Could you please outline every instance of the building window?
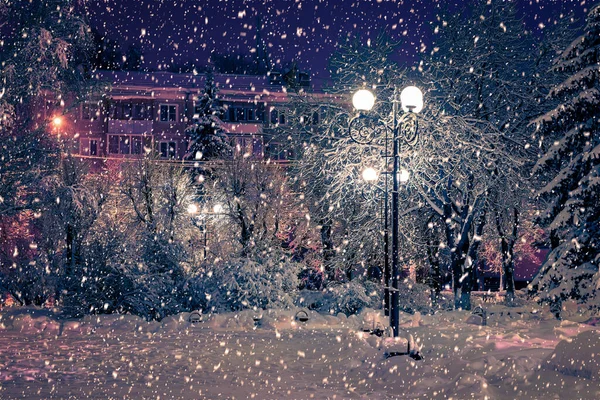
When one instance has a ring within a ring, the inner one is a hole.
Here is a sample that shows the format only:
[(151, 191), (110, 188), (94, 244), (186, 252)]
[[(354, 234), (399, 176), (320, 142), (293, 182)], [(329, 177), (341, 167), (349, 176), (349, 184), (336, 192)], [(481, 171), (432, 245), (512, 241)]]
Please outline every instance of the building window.
[[(117, 102), (110, 105), (110, 119), (117, 120), (146, 120), (151, 119), (151, 111), (150, 106), (144, 103), (133, 103)], [(99, 108), (98, 104), (90, 104), (90, 110), (95, 106), (95, 115), (99, 117)], [(93, 119), (85, 116), (89, 113), (86, 109), (84, 104), (83, 115), (83, 119)]]
[(318, 125), (319, 123), (319, 113), (317, 112), (313, 112), (312, 120), (312, 124), (314, 125)]
[[(109, 154), (117, 154), (128, 155), (126, 154), (138, 155), (143, 154), (144, 143), (151, 141), (151, 137), (147, 137), (144, 140), (142, 135), (109, 135), (109, 143), (108, 150)], [(90, 140), (90, 151), (91, 153), (92, 145)]]
[(130, 145), (131, 141), (129, 136), (128, 136), (123, 135), (119, 137), (120, 139), (119, 153), (122, 154), (130, 154)]
[(97, 156), (98, 154), (98, 140), (96, 139), (90, 139), (89, 144), (89, 155), (93, 156)]
[(117, 135), (109, 135), (109, 139), (108, 150), (109, 154), (118, 154), (119, 152), (119, 136)]
[(160, 107), (160, 121), (163, 122), (177, 122), (177, 106), (175, 105), (169, 105), (161, 104)]
[(176, 156), (176, 143), (172, 141), (162, 141), (160, 142), (159, 143), (159, 153), (161, 158), (165, 158), (174, 159)]
[(241, 108), (236, 108), (236, 121), (245, 121), (246, 119), (245, 113), (245, 109)]
[(85, 155), (94, 156), (98, 156), (99, 150), (100, 139), (96, 138), (82, 138), (80, 141), (80, 154)]
[(100, 114), (99, 109), (99, 105), (96, 103), (87, 103), (87, 102), (82, 105), (82, 119), (87, 120), (93, 120), (98, 119), (98, 118)]
[(272, 110), (271, 112), (271, 116), (270, 120), (271, 124), (277, 124), (279, 120), (279, 114), (277, 110)]
[(278, 143), (269, 143), (267, 146), (267, 154), (270, 159), (276, 161), (282, 161), (289, 160), (293, 159), (294, 153), (290, 150), (287, 149), (282, 145)]
[(270, 120), (271, 124), (278, 124), (282, 125), (286, 124), (286, 118), (285, 114), (281, 111), (273, 109), (272, 111), (271, 109)]
[(223, 114), (224, 121), (231, 122), (249, 122), (264, 121), (264, 111), (262, 111), (256, 107), (250, 106), (227, 104), (229, 105), (225, 105), (226, 112)]
[(241, 155), (245, 158), (251, 157), (257, 159), (263, 158), (264, 155), (263, 150), (263, 140), (262, 136), (254, 137), (234, 136), (231, 141), (231, 144), (234, 150), (234, 155), (237, 156)]
[(150, 114), (150, 106), (146, 104), (143, 103), (133, 104), (133, 119), (136, 120), (147, 120), (151, 119)]
[(116, 102), (111, 105), (110, 111), (110, 115), (111, 119), (116, 120), (127, 120), (131, 119), (132, 115), (132, 103)]
[(264, 155), (263, 150), (263, 143), (262, 138), (255, 138), (253, 142), (253, 154), (255, 158), (263, 158)]
[(131, 139), (131, 154), (142, 154), (142, 137), (140, 136), (132, 136)]

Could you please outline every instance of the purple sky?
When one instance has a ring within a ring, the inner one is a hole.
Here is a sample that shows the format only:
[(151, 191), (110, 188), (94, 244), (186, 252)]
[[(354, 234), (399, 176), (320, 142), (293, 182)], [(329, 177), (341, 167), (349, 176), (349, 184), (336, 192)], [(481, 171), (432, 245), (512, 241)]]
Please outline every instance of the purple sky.
[[(375, 36), (384, 28), (395, 39), (402, 39), (400, 58), (409, 61), (414, 60), (423, 47), (429, 50), (431, 25), (440, 6), (455, 7), (470, 2), (435, 0), (407, 1), (397, 0), (144, 0), (99, 0), (95, 2), (87, 1), (86, 6), (91, 24), (111, 38), (123, 40), (125, 49), (131, 42), (142, 46), (147, 67), (157, 68), (198, 59), (198, 64), (206, 64), (212, 50), (225, 54), (233, 52), (249, 54), (256, 46), (255, 38), (257, 15), (261, 16), (264, 26), (261, 34), (269, 47), (272, 62), (296, 60), (302, 69), (309, 70), (316, 76), (326, 77), (327, 60), (337, 42), (346, 35), (358, 32), (366, 39)], [(574, 12), (577, 18), (583, 18), (587, 10), (596, 1), (584, 0), (517, 0), (518, 5), (530, 30), (539, 30), (539, 23), (548, 25), (561, 13)]]

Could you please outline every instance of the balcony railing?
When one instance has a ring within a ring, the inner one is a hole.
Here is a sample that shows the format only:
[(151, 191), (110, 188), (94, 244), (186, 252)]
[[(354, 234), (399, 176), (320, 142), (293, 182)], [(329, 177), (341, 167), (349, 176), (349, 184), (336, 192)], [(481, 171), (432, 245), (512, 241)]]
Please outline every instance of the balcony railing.
[(108, 120), (108, 134), (151, 134), (153, 121), (149, 120)]

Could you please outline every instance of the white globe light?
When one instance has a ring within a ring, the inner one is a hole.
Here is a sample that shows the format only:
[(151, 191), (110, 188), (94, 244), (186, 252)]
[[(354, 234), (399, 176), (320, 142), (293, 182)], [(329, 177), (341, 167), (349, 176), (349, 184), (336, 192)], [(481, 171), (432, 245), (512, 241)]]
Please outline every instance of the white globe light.
[(406, 169), (401, 169), (399, 176), (399, 178), (400, 182), (405, 183), (409, 181), (410, 175), (409, 171), (405, 170)]
[(402, 107), (405, 112), (409, 112), (418, 113), (422, 110), (423, 106), (423, 95), (420, 89), (415, 86), (408, 86), (402, 90), (400, 97)]
[(371, 91), (364, 89), (359, 90), (353, 95), (352, 102), (355, 109), (362, 111), (368, 111), (372, 109), (374, 105), (375, 101), (375, 97)]
[(369, 183), (377, 181), (378, 177), (377, 171), (374, 169), (370, 167), (363, 169), (362, 176), (363, 180)]
[(187, 210), (189, 214), (196, 214), (198, 211), (198, 206), (195, 204), (192, 203), (188, 205)]
[(58, 116), (55, 116), (52, 121), (53, 125), (57, 127), (61, 126), (63, 121), (62, 117)]

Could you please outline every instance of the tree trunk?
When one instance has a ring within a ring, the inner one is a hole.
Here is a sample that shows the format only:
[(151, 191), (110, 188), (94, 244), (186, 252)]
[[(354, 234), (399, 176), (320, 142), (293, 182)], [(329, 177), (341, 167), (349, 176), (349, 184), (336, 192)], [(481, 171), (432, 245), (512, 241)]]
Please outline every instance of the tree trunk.
[(336, 277), (335, 267), (331, 264), (334, 256), (334, 248), (333, 241), (331, 237), (331, 233), (332, 229), (331, 224), (331, 220), (327, 219), (321, 220), (321, 227), (320, 231), (321, 241), (323, 252), (323, 261), (324, 267), (326, 274), (326, 278), (329, 282), (334, 281)]
[(455, 253), (459, 250), (455, 250), (451, 257), (451, 268), (453, 275), (453, 282), (454, 304), (454, 309), (460, 309), (462, 303), (460, 294), (459, 290), (461, 289), (462, 283), (462, 279), (461, 281), (462, 276), (461, 257)]
[(465, 277), (462, 283), (461, 298), (461, 308), (464, 310), (471, 310), (471, 293), (475, 277), (477, 255), (479, 247), (481, 243), (481, 239), (486, 221), (486, 210), (485, 208), (478, 218), (473, 238), (470, 243), (464, 265), (464, 275)]
[(67, 282), (70, 282), (73, 277), (74, 271), (74, 265), (75, 259), (74, 254), (74, 250), (75, 234), (74, 229), (71, 223), (67, 223), (66, 228), (66, 254), (65, 277)]
[(242, 256), (244, 257), (248, 255), (251, 241), (253, 233), (253, 223), (248, 223), (245, 217), (244, 212), (239, 202), (236, 207), (237, 209), (236, 211), (239, 223), (240, 229), (240, 243), (242, 247)]
[[(502, 227), (500, 213), (496, 212), (496, 224), (498, 233), (499, 233), (501, 244), (502, 268), (505, 276), (506, 294), (506, 301), (509, 303), (514, 301), (515, 294), (514, 273), (514, 244), (515, 246), (518, 231), (519, 217), (519, 212), (517, 208), (513, 208), (512, 232), (509, 238)], [(499, 289), (502, 290), (502, 284)]]
[(436, 253), (432, 249), (433, 245), (427, 237), (427, 248), (428, 258), (430, 266), (430, 275), (431, 299), (433, 307), (437, 306), (439, 297), (442, 289), (442, 275), (441, 270), (440, 261)]

